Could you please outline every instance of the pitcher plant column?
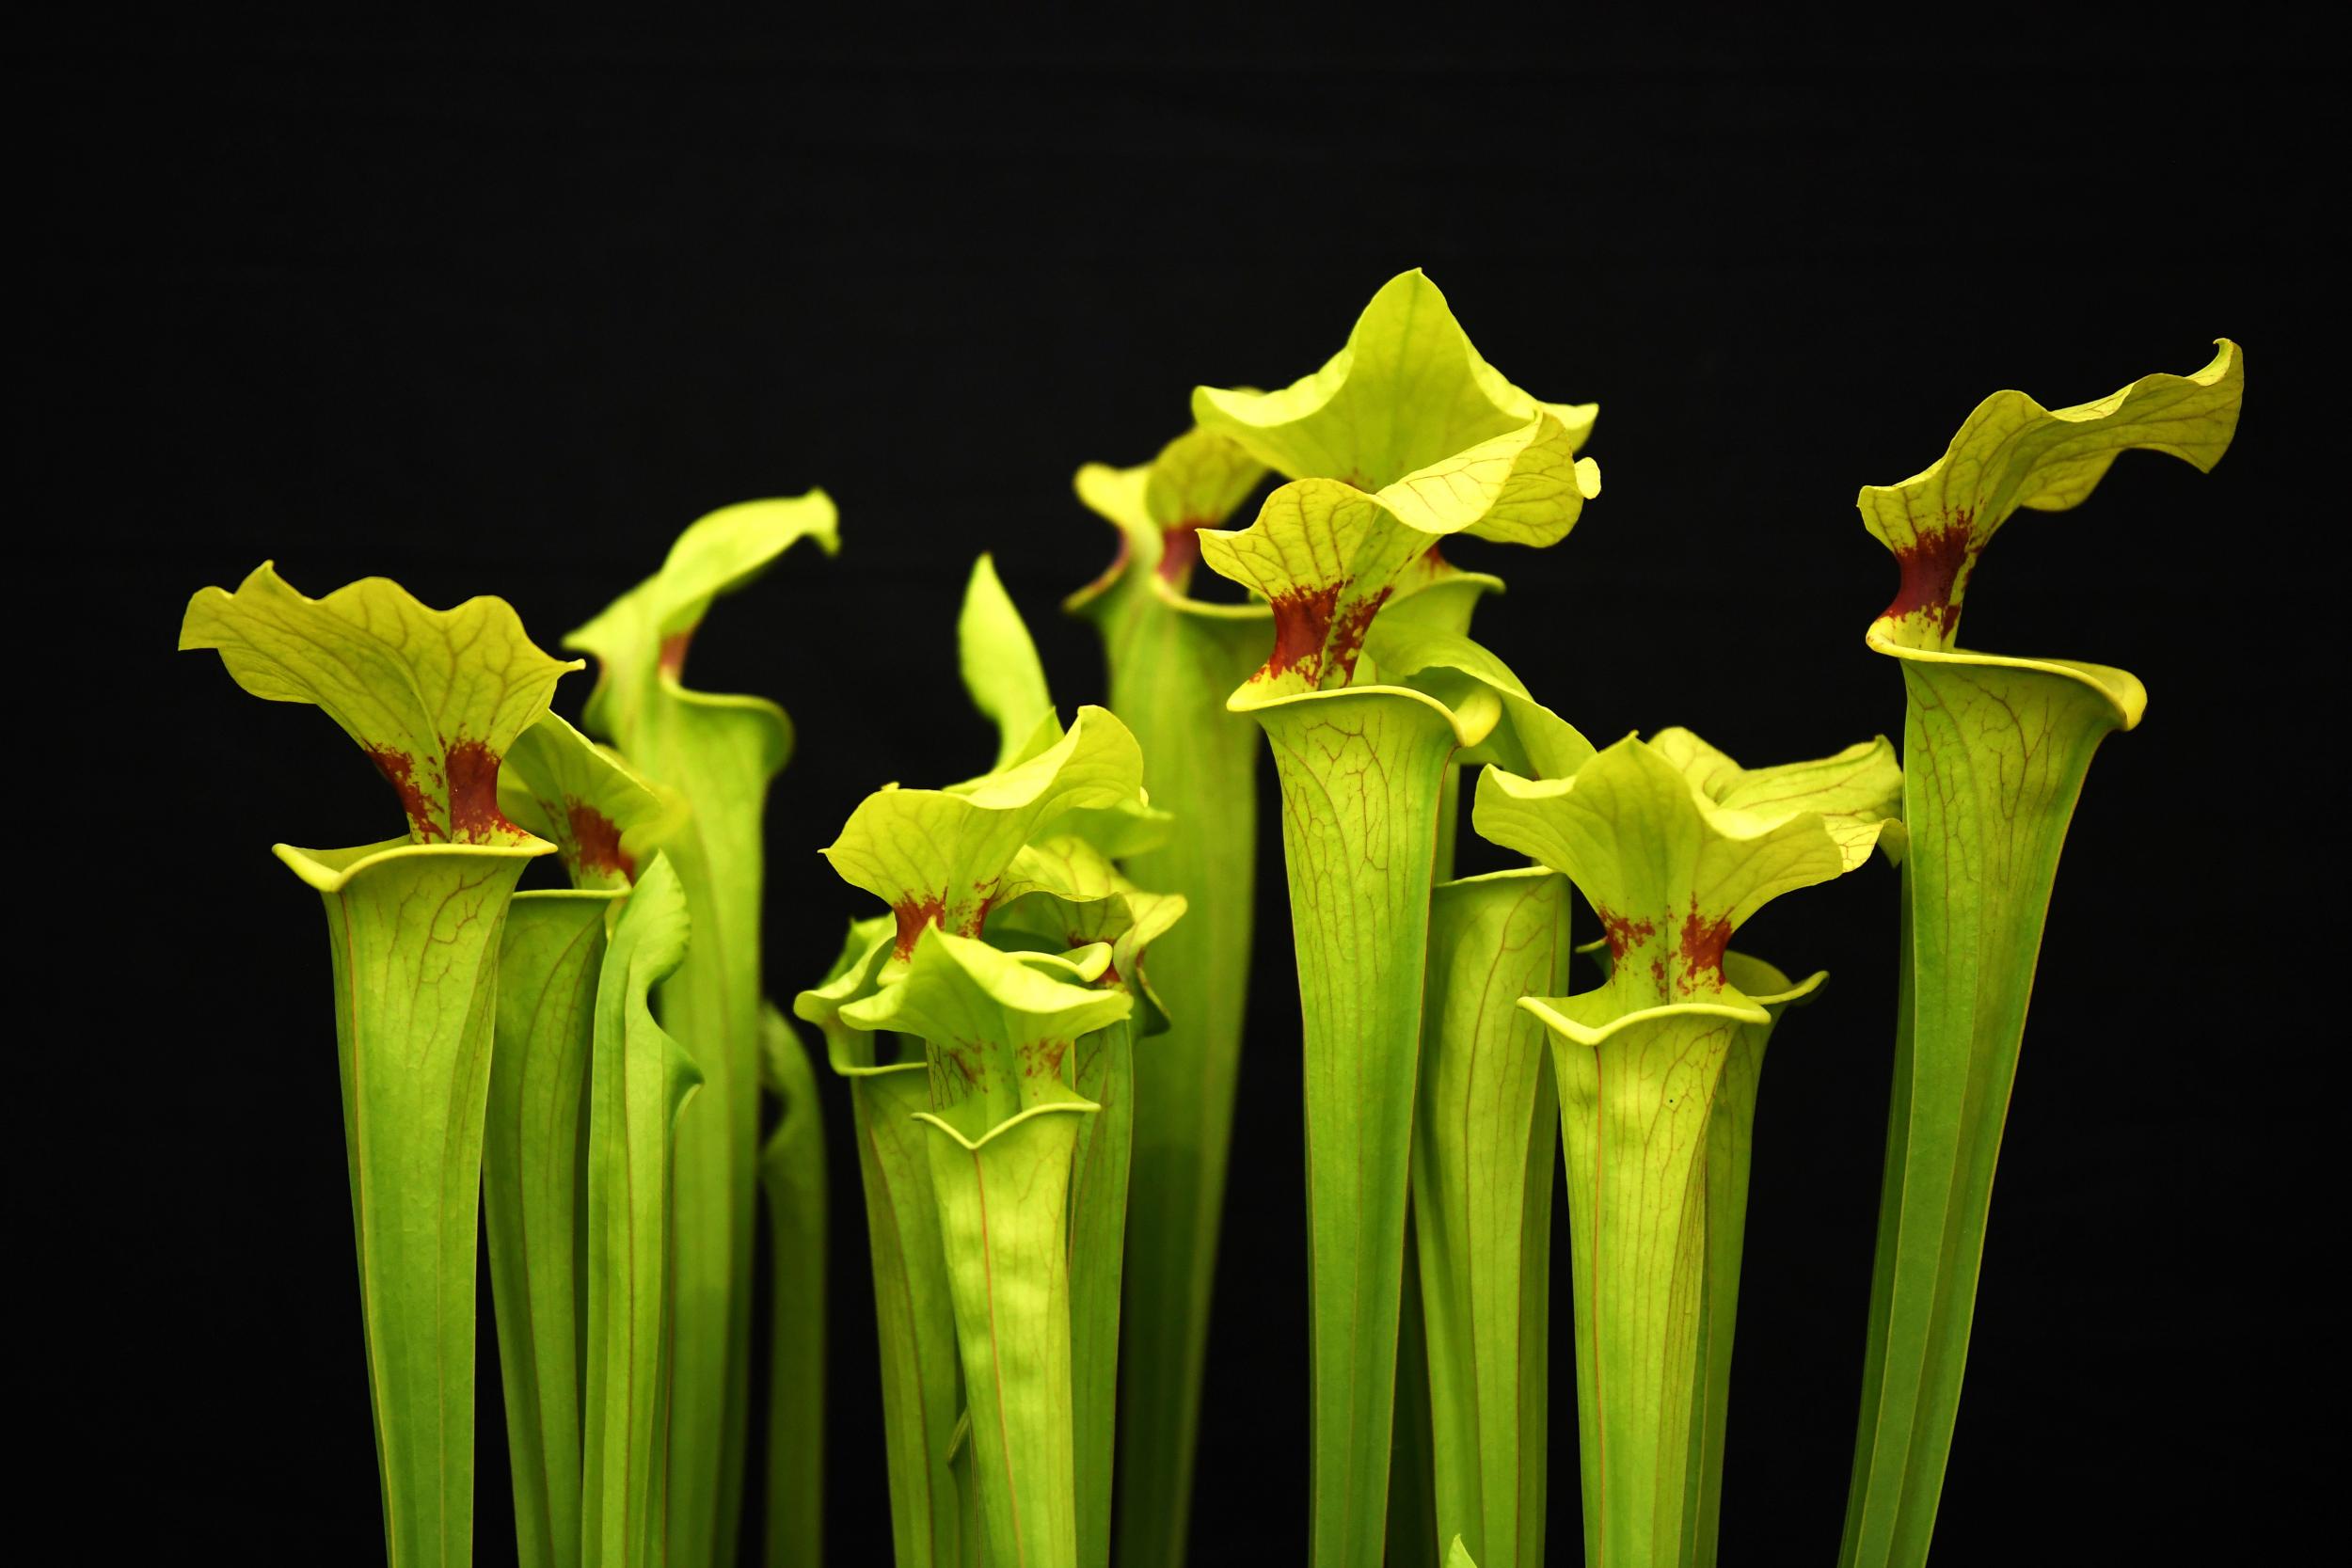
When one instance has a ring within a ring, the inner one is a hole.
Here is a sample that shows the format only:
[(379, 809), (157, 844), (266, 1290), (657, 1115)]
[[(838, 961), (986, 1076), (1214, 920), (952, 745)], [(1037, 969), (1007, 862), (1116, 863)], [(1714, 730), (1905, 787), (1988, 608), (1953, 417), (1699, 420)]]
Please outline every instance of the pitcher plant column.
[(1285, 857), (1303, 1012), (1311, 1320), (1312, 1454), (1311, 1557), (1319, 1568), (1376, 1568), (1384, 1553), (1412, 1126), (1429, 907), (1446, 770), (1456, 755), (1518, 718), (1565, 730), (1494, 657), (1465, 639), (1401, 617), (1383, 634), (1382, 608), (1427, 583), (1430, 546), (1457, 532), (1529, 546), (1563, 538), (1599, 486), (1597, 468), (1574, 454), (1590, 412), (1540, 403), (1505, 381), (1479, 356), (1427, 278), (1409, 272), (1383, 288), (1360, 317), (1346, 346), (1318, 372), (1275, 394), (1199, 389), (1194, 417), (1293, 480), (1271, 493), (1248, 531), (1200, 531), (1203, 562), (1266, 600), (1274, 642), (1263, 665), (1228, 702), (1266, 729), (1281, 784)]
[[(1590, 1568), (1685, 1568), (1712, 1560), (1713, 1474), (1707, 1435), (1724, 1392), (1712, 1384), (1717, 1362), (1727, 1378), (1731, 1303), (1710, 1313), (1709, 1275), (1736, 1271), (1740, 1244), (1731, 1205), (1710, 1211), (1715, 1116), (1747, 1114), (1721, 1095), (1730, 1058), (1757, 1054), (1782, 1006), (1814, 990), (1822, 976), (1788, 988), (1774, 971), (1726, 952), (1733, 932), (1773, 896), (1836, 878), (1867, 861), (1897, 798), (1898, 767), (1883, 739), (1816, 763), (1747, 772), (1678, 731), (1651, 744), (1628, 736), (1566, 778), (1534, 783), (1491, 768), (1480, 779), (1473, 824), (1484, 838), (1533, 857), (1576, 882), (1601, 920), (1611, 961), (1603, 987), (1576, 995), (1521, 1001), (1552, 1033), (1569, 1196), (1585, 1560)], [(1724, 1138), (1724, 1156), (1737, 1159), (1744, 1141)], [(1740, 980), (1774, 987), (1757, 995)]]
[(362, 579), (316, 601), (297, 594), (264, 562), (231, 594), (207, 587), (189, 601), (179, 646), (215, 649), (239, 686), (263, 699), (316, 705), (353, 737), (394, 791), (408, 821), (405, 837), (324, 852), (277, 845), (275, 854), (325, 900), (333, 962), (338, 1043), (355, 1238), (389, 1560), (395, 1568), (471, 1560), (477, 1222), (501, 938), (512, 893), (527, 862), (557, 847), (509, 821), (499, 808), (498, 773), (508, 749), (546, 710), (558, 677), (580, 665), (555, 660), (532, 645), (507, 603), (485, 596), (438, 612), (384, 578)]
[(1089, 464), (1075, 476), (1079, 499), (1120, 530), (1119, 556), (1111, 569), (1065, 605), (1095, 624), (1105, 646), (1111, 708), (1128, 721), (1141, 745), (1152, 804), (1174, 818), (1165, 845), (1123, 859), (1123, 870), (1139, 883), (1184, 898), (1193, 912), (1152, 947), (1154, 982), (1172, 1002), (1167, 1032), (1136, 1057), (1135, 1132), (1122, 1302), (1117, 1560), (1125, 1568), (1179, 1568), (1186, 1555), (1199, 1415), (1251, 948), (1255, 877), (1257, 727), (1224, 702), (1262, 659), (1271, 623), (1265, 606), (1207, 603), (1189, 596), (1201, 528), (1222, 525), (1266, 471), (1234, 441), (1198, 430), (1171, 440), (1150, 464), (1123, 469)]
[[(660, 570), (567, 637), (565, 646), (596, 656), (599, 678), (584, 713), (588, 728), (612, 741), (644, 775), (684, 795), (691, 815), (665, 847), (685, 888), (693, 940), (683, 963), (656, 994), (661, 1022), (704, 1069), (705, 1084), (676, 1130), (676, 1309), (671, 1322), (673, 1409), (669, 1455), (669, 1556), (673, 1568), (732, 1568), (739, 1530), (749, 1418), (751, 1283), (762, 1037), (759, 912), (763, 870), (762, 815), (770, 782), (788, 758), (793, 732), (782, 709), (761, 698), (702, 693), (682, 684), (691, 640), (716, 598), (745, 587), (800, 538), (814, 538), (829, 554), (836, 547), (835, 509), (820, 490), (797, 499), (740, 503), (701, 518), (677, 538)], [(821, 1389), (802, 1389), (795, 1408), (812, 1432), (821, 1416)], [(821, 1257), (778, 1258), (778, 1270), (823, 1271)]]
[(1903, 768), (1911, 850), (1905, 863), (1902, 991), (1860, 1418), (1840, 1562), (1843, 1568), (1915, 1568), (1926, 1560), (1956, 1419), (1995, 1165), (2044, 924), (2066, 830), (2098, 742), (2140, 722), (2147, 693), (2133, 674), (2096, 663), (1971, 653), (1955, 645), (1963, 598), (1985, 546), (2018, 508), (2061, 512), (2083, 502), (2122, 451), (2162, 451), (2208, 470), (2228, 448), (2239, 417), (2244, 375), (2236, 346), (2224, 339), (2211, 362), (2190, 376), (2150, 375), (2096, 403), (2051, 411), (2018, 391), (1999, 391), (1978, 405), (1937, 463), (1901, 484), (1861, 491), (1864, 526), (1898, 558), (1899, 594), (1868, 629), (1869, 646), (1899, 661), (1907, 696)]

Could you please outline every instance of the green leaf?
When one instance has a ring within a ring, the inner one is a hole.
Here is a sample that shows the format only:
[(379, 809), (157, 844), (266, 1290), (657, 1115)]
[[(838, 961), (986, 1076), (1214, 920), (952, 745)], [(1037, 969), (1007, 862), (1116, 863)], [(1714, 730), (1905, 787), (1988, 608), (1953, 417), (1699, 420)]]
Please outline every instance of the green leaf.
[(774, 1275), (772, 1289), (766, 1506), (766, 1561), (770, 1568), (823, 1563), (824, 1400), (827, 1334), (824, 1291), (827, 1240), (825, 1141), (816, 1081), (805, 1049), (788, 1022), (771, 1005), (762, 1007), (763, 1085), (782, 1102), (782, 1115), (761, 1149), (760, 1180), (768, 1210)]
[[(1434, 697), (1450, 708), (1470, 712), (1482, 701), (1500, 701), (1500, 719), (1484, 737), (1455, 757), (1455, 768), (1490, 763), (1528, 778), (1565, 778), (1580, 769), (1595, 752), (1581, 733), (1534, 699), (1502, 661), (1464, 634), (1445, 630), (1432, 622), (1385, 615), (1373, 626), (1365, 649), (1365, 673), (1370, 680), (1397, 683)], [(1426, 595), (1417, 595), (1399, 608), (1409, 609)], [(1457, 786), (1448, 783), (1449, 800)]]
[[(1850, 819), (1884, 820), (1899, 800), (1897, 767), (1883, 740), (1830, 760), (1837, 765), (1798, 765), (1755, 792), (1748, 806), (1723, 805), (1686, 775), (1674, 757), (1690, 754), (1687, 735), (1669, 752), (1629, 736), (1606, 749), (1566, 780), (1530, 781), (1489, 768), (1479, 780), (1473, 825), (1484, 837), (1570, 876), (1602, 920), (1613, 959), (1610, 992), (1623, 1010), (1716, 997), (1726, 990), (1721, 962), (1732, 933), (1771, 898), (1833, 879), (1861, 863), (1831, 831), (1821, 808), (1836, 812), (1848, 841), (1864, 832)], [(1725, 1005), (1743, 1006), (1734, 990)]]
[(983, 929), (998, 944), (1058, 953), (1104, 942), (1112, 945), (1109, 976), (1136, 995), (1147, 1021), (1141, 1032), (1157, 1035), (1168, 1027), (1168, 1016), (1145, 975), (1144, 954), (1183, 918), (1189, 905), (1182, 895), (1147, 893), (1118, 871), (1108, 855), (1076, 835), (1063, 834), (1025, 846), (1008, 870)]
[[(1084, 611), (1122, 583), (1136, 589), (1157, 579), (1168, 602), (1180, 604), (1200, 559), (1198, 530), (1221, 524), (1241, 506), (1267, 470), (1239, 444), (1215, 433), (1195, 429), (1168, 443), (1151, 463), (1122, 469), (1091, 463), (1078, 470), (1073, 483), (1081, 501), (1119, 528), (1121, 537), (1119, 556), (1107, 573), (1067, 603), (1073, 612)], [(1199, 611), (1229, 612), (1245, 607), (1194, 605)]]
[(1510, 871), (1438, 884), (1432, 906), (1420, 1099), (1412, 1154), (1414, 1225), (1426, 1321), (1437, 1470), (1437, 1538), (1474, 1542), (1485, 1560), (1498, 1564), (1542, 1564), (1547, 1472), (1549, 1240), (1557, 1110), (1543, 1023), (1515, 1005), (1520, 996), (1557, 993), (1568, 980), (1570, 895), (1566, 879), (1549, 870)]
[(1175, 1000), (1162, 1032), (1134, 1060), (1134, 1126), (1120, 1311), (1117, 1560), (1127, 1568), (1178, 1568), (1185, 1562), (1198, 1418), (1251, 949), (1255, 872), (1257, 725), (1226, 708), (1226, 696), (1262, 661), (1271, 622), (1264, 605), (1208, 604), (1184, 596), (1199, 557), (1198, 529), (1222, 524), (1262, 479), (1264, 468), (1226, 437), (1193, 431), (1168, 444), (1152, 463), (1121, 470), (1091, 464), (1076, 476), (1080, 499), (1120, 530), (1119, 562), (1066, 607), (1093, 622), (1104, 641), (1112, 708), (1126, 717), (1140, 745), (1150, 798), (1172, 816), (1177, 829), (1150, 849), (1121, 850), (1128, 877), (1186, 902), (1189, 916), (1152, 941), (1149, 982), (1139, 989), (1140, 1034), (1162, 1022), (1153, 989)]
[(502, 600), (478, 596), (446, 611), (429, 610), (389, 579), (370, 577), (314, 601), (294, 591), (264, 562), (231, 594), (208, 586), (191, 597), (180, 634), (180, 649), (215, 648), (240, 687), (263, 699), (317, 705), (360, 746), (399, 796), (414, 843), (526, 845), (531, 836), (500, 814), (499, 768), (514, 740), (545, 713), (558, 677), (581, 665), (554, 659), (532, 644), (513, 609)]
[(323, 852), (276, 846), (277, 856), (325, 899), (331, 944), (346, 1148), (389, 1560), (393, 1568), (471, 1560), (477, 1220), (497, 984), (496, 959), (512, 891), (527, 861), (551, 848), (532, 839), (517, 847), (419, 845), (404, 840)]
[(1341, 480), (1361, 490), (1377, 490), (1484, 442), (1519, 433), (1541, 419), (1561, 426), (1572, 451), (1589, 436), (1597, 406), (1542, 404), (1504, 379), (1473, 348), (1437, 286), (1416, 268), (1385, 284), (1359, 316), (1346, 345), (1319, 371), (1275, 393), (1198, 388), (1193, 396), (1193, 415), (1203, 431), (1227, 436), (1261, 461), (1292, 479), (1318, 477)]
[(584, 1276), (580, 1243), (585, 1221), (585, 1143), (597, 991), (606, 948), (606, 920), (615, 891), (520, 892), (511, 900), (501, 942), (482, 1186), (514, 1491), (519, 1562), (526, 1568), (552, 1568), (580, 1562), (581, 1458), (580, 1397), (585, 1375), (580, 1351), (584, 1329)]
[(558, 715), (548, 713), (516, 739), (500, 782), (501, 809), (524, 830), (555, 845), (574, 887), (625, 892), (642, 862), (683, 828), (688, 810), (684, 798), (639, 774), (619, 753), (595, 743)]
[(671, 1497), (664, 1474), (671, 1409), (667, 1333), (674, 1297), (671, 1172), (674, 1126), (704, 1077), (686, 1049), (658, 1025), (648, 1004), (652, 987), (677, 968), (687, 949), (689, 904), (666, 856), (654, 857), (627, 898), (608, 905), (608, 939), (597, 987), (586, 1148), (584, 1393), (582, 1410), (582, 1568), (637, 1568), (662, 1560)]
[[(992, 784), (1002, 774), (1043, 754), (1064, 739), (1033, 641), (985, 555), (977, 562), (958, 626), (963, 684), (977, 708), (999, 726), (999, 756), (989, 773), (948, 788), (950, 794), (967, 794)], [(1154, 848), (1166, 841), (1172, 818), (1151, 806), (1139, 788), (1106, 806), (1079, 804), (1057, 807), (1031, 827), (1033, 836), (1076, 833), (1110, 856)]]
[(977, 707), (999, 727), (1000, 744), (994, 768), (1000, 770), (1022, 760), (1026, 744), (1055, 711), (1035, 644), (995, 572), (991, 555), (983, 554), (975, 562), (958, 624), (959, 658), (963, 682)]
[(2236, 345), (2224, 338), (2213, 361), (2189, 376), (2151, 374), (2097, 402), (2052, 411), (2020, 391), (1998, 391), (1978, 405), (1937, 463), (1899, 485), (1864, 487), (1858, 500), (1866, 529), (1895, 554), (1902, 573), (1899, 594), (1871, 626), (1870, 639), (1883, 649), (1953, 650), (1964, 596), (1979, 555), (2003, 523), (2019, 508), (2067, 511), (2086, 499), (2122, 451), (2136, 448), (2169, 452), (2206, 471), (2219, 459), (2233, 435), (2243, 397), (2243, 368)]
[(818, 1026), (826, 1040), (829, 1064), (837, 1074), (849, 1076), (904, 1069), (874, 1066), (872, 1035), (841, 1020), (842, 1007), (874, 995), (880, 988), (882, 973), (892, 955), (895, 922), (887, 915), (851, 922), (848, 927), (843, 948), (819, 984), (797, 994), (793, 1016)]
[(564, 646), (595, 655), (598, 661), (598, 684), (588, 704), (587, 727), (618, 739), (624, 752), (644, 764), (634, 737), (661, 721), (657, 710), (664, 684), (679, 686), (691, 640), (715, 599), (745, 588), (800, 539), (814, 539), (828, 556), (838, 550), (837, 519), (833, 501), (819, 489), (798, 498), (759, 500), (728, 506), (696, 520), (676, 538), (660, 571), (608, 606), (599, 615), (566, 637)]
[(661, 569), (564, 640), (565, 645), (596, 655), (599, 682), (586, 707), (587, 727), (616, 746), (644, 776), (686, 796), (691, 813), (661, 844), (684, 885), (695, 940), (684, 962), (655, 998), (660, 1020), (702, 1066), (707, 1081), (676, 1133), (675, 1192), (679, 1276), (672, 1338), (671, 1562), (697, 1567), (732, 1560), (739, 1525), (749, 1414), (751, 1306), (760, 1022), (760, 903), (764, 871), (763, 816), (769, 783), (789, 756), (793, 732), (782, 709), (761, 698), (704, 693), (682, 685), (688, 641), (715, 598), (744, 587), (798, 539), (814, 538), (829, 554), (835, 546), (834, 509), (823, 493), (731, 507), (701, 519), (678, 537)]
[(1817, 814), (1842, 854), (1844, 870), (1851, 872), (1866, 863), (1887, 831), (1899, 825), (1895, 816), (1900, 800), (1899, 764), (1892, 745), (1883, 736), (1850, 747), (1829, 757), (1749, 770), (1685, 728), (1661, 730), (1650, 738), (1649, 747), (1678, 769), (1706, 800), (1722, 808), (1766, 816), (1791, 809)]
[(897, 917), (898, 956), (910, 957), (920, 933), (930, 927), (964, 937), (977, 931), (1008, 865), (1041, 824), (1067, 811), (1109, 809), (1140, 798), (1142, 762), (1133, 736), (1104, 708), (1082, 707), (1069, 735), (1029, 761), (951, 790), (884, 789), (862, 800), (834, 844), (822, 851), (844, 879), (882, 898)]

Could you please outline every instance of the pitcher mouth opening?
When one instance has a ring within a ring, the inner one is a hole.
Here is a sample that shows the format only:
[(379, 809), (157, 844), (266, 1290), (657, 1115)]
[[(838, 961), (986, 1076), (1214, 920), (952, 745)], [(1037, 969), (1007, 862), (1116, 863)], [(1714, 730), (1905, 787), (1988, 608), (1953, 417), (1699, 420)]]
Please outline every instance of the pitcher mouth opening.
[(1503, 717), (1501, 698), (1483, 686), (1474, 687), (1470, 697), (1458, 711), (1427, 693), (1406, 686), (1377, 684), (1265, 695), (1255, 695), (1256, 681), (1247, 682), (1230, 696), (1225, 705), (1229, 712), (1257, 714), (1286, 706), (1319, 701), (1372, 697), (1402, 698), (1424, 705), (1446, 721), (1454, 733), (1457, 746), (1465, 751), (1483, 742)]
[(2137, 727), (2145, 715), (2148, 699), (2145, 685), (2129, 671), (2090, 661), (2060, 657), (2008, 656), (1958, 648), (1946, 650), (1920, 648), (1901, 643), (1881, 633), (1885, 621), (1873, 622), (1866, 635), (1866, 643), (1873, 652), (1919, 664), (1963, 666), (1986, 669), (2012, 669), (2057, 677), (2090, 688), (2105, 698), (2114, 711), (2118, 728), (2127, 732)]
[(514, 845), (419, 843), (405, 837), (345, 848), (311, 849), (280, 843), (272, 847), (272, 853), (308, 885), (324, 894), (339, 893), (364, 871), (400, 860), (431, 857), (444, 861), (462, 858), (489, 862), (534, 859), (558, 852), (557, 845), (533, 837)]

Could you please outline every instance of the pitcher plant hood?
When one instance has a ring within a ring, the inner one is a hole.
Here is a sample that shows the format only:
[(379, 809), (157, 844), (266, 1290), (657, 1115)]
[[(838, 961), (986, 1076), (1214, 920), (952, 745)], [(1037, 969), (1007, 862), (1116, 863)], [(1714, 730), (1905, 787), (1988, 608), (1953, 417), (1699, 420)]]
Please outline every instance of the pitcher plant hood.
[(2226, 451), (2235, 431), (2243, 398), (2243, 363), (2236, 343), (2222, 338), (2209, 364), (2188, 375), (2151, 374), (2094, 402), (2050, 411), (2022, 391), (2000, 390), (1978, 404), (1937, 462), (1898, 485), (1863, 487), (1857, 501), (1866, 529), (1894, 554), (1901, 573), (1897, 595), (1868, 628), (1870, 646), (1897, 657), (1931, 661), (1948, 657), (2041, 670), (2090, 684), (2114, 704), (2120, 729), (2135, 728), (2144, 712), (2146, 692), (2135, 676), (2110, 667), (2065, 659), (2011, 659), (1959, 650), (1957, 641), (1965, 594), (1986, 545), (2017, 510), (2065, 511), (2085, 500), (2122, 452), (2134, 448), (2167, 452), (2208, 472)]
[(1763, 1017), (1726, 979), (1723, 962), (1733, 932), (1766, 903), (1787, 892), (1833, 879), (1863, 864), (1899, 806), (1901, 780), (1892, 746), (1883, 737), (1820, 762), (1747, 771), (1686, 731), (1672, 730), (1651, 743), (1630, 736), (1604, 750), (1568, 778), (1531, 782), (1490, 766), (1480, 777), (1472, 820), (1479, 834), (1568, 876), (1596, 908), (1612, 955), (1609, 1006), (1625, 1012), (1684, 1004), (1709, 1005)]
[(536, 842), (500, 810), (498, 769), (516, 737), (546, 712), (557, 680), (581, 663), (553, 659), (532, 643), (513, 608), (501, 598), (474, 597), (449, 610), (432, 610), (389, 578), (365, 578), (315, 601), (294, 591), (264, 562), (233, 593), (207, 587), (192, 596), (181, 629), (180, 649), (214, 648), (239, 687), (267, 700), (314, 704), (359, 745), (400, 798), (413, 842), (516, 846)]

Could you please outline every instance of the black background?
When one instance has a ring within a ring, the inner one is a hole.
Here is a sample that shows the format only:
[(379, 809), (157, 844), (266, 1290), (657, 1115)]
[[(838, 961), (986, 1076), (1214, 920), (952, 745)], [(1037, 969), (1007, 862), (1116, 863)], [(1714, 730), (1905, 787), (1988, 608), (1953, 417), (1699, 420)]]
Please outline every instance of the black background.
[[(1084, 23), (951, 36), (891, 16), (860, 40), (793, 31), (393, 33), (235, 24), (61, 36), (21, 57), (36, 188), (33, 476), (49, 670), (95, 810), (34, 836), (112, 844), (50, 874), (97, 924), (56, 927), (87, 1007), (34, 1055), (64, 1081), (30, 1106), (34, 1218), (96, 1248), (69, 1267), (58, 1382), (66, 1482), (97, 1484), (98, 1560), (224, 1545), (241, 1561), (365, 1562), (380, 1545), (318, 912), (265, 847), (361, 842), (398, 827), (392, 800), (328, 723), (236, 692), (213, 658), (169, 653), (185, 595), (271, 558), (308, 593), (382, 572), (436, 604), (501, 594), (547, 646), (655, 567), (675, 530), (720, 503), (824, 485), (841, 505), (842, 555), (798, 554), (711, 616), (694, 647), (693, 683), (778, 697), (801, 733), (769, 815), (768, 986), (783, 997), (819, 974), (861, 900), (813, 855), (869, 788), (966, 776), (991, 752), (954, 680), (953, 611), (973, 554), (993, 550), (1067, 706), (1103, 694), (1093, 635), (1055, 608), (1107, 561), (1113, 537), (1068, 492), (1081, 461), (1140, 462), (1183, 427), (1193, 383), (1279, 385), (1321, 364), (1381, 280), (1426, 265), (1488, 358), (1540, 397), (1597, 401), (1605, 494), (1555, 551), (1460, 550), (1512, 581), (1478, 633), (1596, 740), (1683, 721), (1750, 763), (1815, 755), (1901, 723), (1900, 680), (1860, 639), (1895, 580), (1851, 498), (1927, 465), (1980, 395), (2014, 385), (2056, 406), (2205, 362), (2217, 333), (2245, 344), (2250, 388), (2237, 446), (2214, 474), (2132, 455), (2078, 513), (2021, 515), (1976, 579), (1970, 645), (2121, 663), (2151, 688), (2147, 723), (2102, 752), (2067, 849), (2007, 1142), (1938, 1561), (2265, 1561), (2318, 1474), (2294, 1414), (2323, 1372), (2311, 1298), (2326, 1024), (2306, 1002), (2337, 959), (2296, 890), (2335, 841), (2304, 826), (2334, 707), (2296, 710), (2287, 684), (2339, 610), (2308, 383), (2325, 201), (2304, 166), (2319, 87), (2283, 44), (2135, 25), (2097, 39), (1983, 15), (1934, 40), (1850, 33), (1802, 16), (1648, 38), (1515, 13), (1344, 29), (1196, 15), (1121, 40)], [(1881, 866), (1774, 905), (1743, 932), (1744, 948), (1834, 983), (1776, 1041), (1760, 1109), (1724, 1518), (1726, 1564), (1829, 1561), (1847, 1485), (1887, 1088), (1895, 880)], [(1302, 1556), (1307, 1393), (1295, 1001), (1268, 794), (1261, 927), (1203, 1433), (1196, 1561)], [(887, 1559), (869, 1282), (846, 1101), (834, 1086), (832, 1560)], [(511, 1560), (496, 1373), (483, 1364), (478, 1559)], [(1565, 1342), (1554, 1389), (1553, 1560), (1576, 1556), (1573, 1391)]]

